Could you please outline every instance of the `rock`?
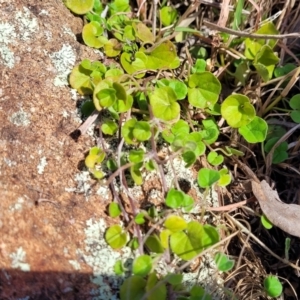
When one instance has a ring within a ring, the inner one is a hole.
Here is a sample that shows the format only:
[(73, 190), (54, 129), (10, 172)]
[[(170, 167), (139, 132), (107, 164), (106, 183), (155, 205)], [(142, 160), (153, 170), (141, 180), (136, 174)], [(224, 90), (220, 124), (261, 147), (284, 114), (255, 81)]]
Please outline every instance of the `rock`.
[[(84, 58), (99, 59), (99, 55), (76, 41), (76, 35), (80, 34), (82, 27), (82, 19), (71, 14), (61, 1), (28, 1), (23, 0), (7, 1), (0, 0), (0, 121), (0, 243), (0, 299), (30, 297), (30, 299), (74, 299), (75, 294), (81, 299), (88, 299), (89, 291), (93, 286), (90, 282), (89, 275), (92, 269), (83, 263), (76, 249), (83, 243), (86, 220), (95, 217), (100, 218), (103, 213), (105, 203), (97, 196), (86, 197), (93, 182), (79, 181), (83, 174), (89, 180), (87, 173), (82, 173), (80, 165), (93, 141), (90, 137), (81, 137), (77, 142), (69, 135), (78, 127), (81, 121), (77, 114), (76, 101), (72, 100), (76, 96), (67, 85), (67, 76), (75, 64)], [(81, 275), (75, 270), (81, 266)], [(86, 195), (75, 192), (84, 191)]]

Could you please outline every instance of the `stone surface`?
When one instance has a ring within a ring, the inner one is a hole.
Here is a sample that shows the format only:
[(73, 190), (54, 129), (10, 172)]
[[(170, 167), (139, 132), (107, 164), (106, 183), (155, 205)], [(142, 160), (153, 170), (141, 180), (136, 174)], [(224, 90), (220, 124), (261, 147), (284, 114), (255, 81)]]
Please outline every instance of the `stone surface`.
[[(80, 176), (81, 163), (93, 140), (89, 137), (80, 137), (77, 142), (70, 134), (80, 125), (76, 109), (76, 101), (72, 100), (70, 89), (66, 84), (67, 76), (74, 64), (86, 57), (93, 59), (100, 57), (91, 50), (77, 42), (75, 35), (80, 33), (82, 28), (82, 20), (69, 12), (60, 1), (36, 1), (17, 0), (0, 2), (0, 191), (0, 299), (60, 299), (88, 299), (93, 286), (90, 282), (91, 269), (76, 252), (78, 248), (84, 247), (84, 230), (87, 220), (104, 216), (105, 203), (100, 196), (88, 196), (74, 191), (80, 191), (85, 183), (76, 181)], [(81, 271), (74, 270), (81, 264)]]

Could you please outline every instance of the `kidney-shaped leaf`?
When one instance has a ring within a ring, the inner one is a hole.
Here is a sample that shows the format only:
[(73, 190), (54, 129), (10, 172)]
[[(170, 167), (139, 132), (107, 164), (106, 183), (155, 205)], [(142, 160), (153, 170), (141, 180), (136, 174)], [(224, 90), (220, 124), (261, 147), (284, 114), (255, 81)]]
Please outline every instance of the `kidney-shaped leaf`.
[(174, 120), (178, 118), (180, 113), (180, 107), (178, 103), (176, 101), (176, 96), (172, 88), (165, 86), (166, 87), (156, 88), (154, 91), (150, 96), (150, 102), (153, 112), (154, 116), (159, 119), (166, 121), (170, 121)]
[(177, 232), (171, 235), (170, 240), (170, 245), (173, 252), (178, 255), (181, 259), (185, 260), (189, 260), (193, 258), (202, 251), (207, 248), (213, 245), (219, 241), (219, 236), (218, 232), (215, 227), (208, 225), (203, 225), (195, 221), (191, 221), (188, 225), (186, 232)]
[(221, 85), (219, 81), (212, 73), (208, 72), (203, 72), (201, 73), (197, 73), (190, 76), (188, 80), (188, 100), (190, 104), (196, 107), (201, 108), (205, 108), (210, 106), (216, 103), (218, 99), (221, 89)]
[(92, 21), (84, 26), (82, 32), (82, 37), (84, 41), (85, 44), (90, 47), (97, 48), (103, 47), (106, 42), (107, 44), (107, 40), (103, 35), (103, 27), (98, 22), (94, 21)]
[(253, 120), (248, 124), (239, 128), (238, 130), (239, 132), (245, 139), (248, 143), (254, 143), (263, 142), (266, 138), (267, 133), (268, 129), (268, 125), (267, 125), (266, 121), (259, 117), (255, 116)]
[(222, 116), (232, 128), (238, 128), (244, 126), (248, 124), (252, 121), (255, 116), (255, 109), (250, 102), (248, 97), (240, 94), (234, 94), (227, 97), (224, 101), (221, 106), (221, 112)]

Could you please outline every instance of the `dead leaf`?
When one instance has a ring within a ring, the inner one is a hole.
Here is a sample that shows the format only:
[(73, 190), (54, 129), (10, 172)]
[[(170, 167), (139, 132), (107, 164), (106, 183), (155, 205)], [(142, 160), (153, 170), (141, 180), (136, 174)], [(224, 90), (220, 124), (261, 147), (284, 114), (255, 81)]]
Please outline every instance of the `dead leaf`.
[(262, 210), (266, 216), (273, 224), (281, 229), (286, 232), (296, 237), (300, 237), (300, 224), (299, 220), (300, 216), (300, 205), (292, 204), (288, 204), (281, 202), (279, 197), (277, 191), (272, 189), (268, 183), (264, 180), (259, 183), (253, 180), (252, 183), (252, 190), (260, 205)]

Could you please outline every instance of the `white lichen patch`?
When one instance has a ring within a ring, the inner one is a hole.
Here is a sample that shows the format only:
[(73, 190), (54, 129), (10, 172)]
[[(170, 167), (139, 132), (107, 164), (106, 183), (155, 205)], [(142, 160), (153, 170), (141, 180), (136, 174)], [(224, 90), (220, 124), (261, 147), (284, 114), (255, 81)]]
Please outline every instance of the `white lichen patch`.
[(11, 266), (12, 268), (17, 269), (17, 268), (25, 272), (31, 271), (30, 270), (30, 265), (27, 263), (25, 263), (26, 254), (22, 247), (19, 247), (16, 251), (16, 252), (10, 254), (10, 257), (12, 261)]
[(69, 260), (69, 262), (72, 266), (74, 269), (75, 270), (80, 270), (81, 269), (80, 264), (78, 261), (74, 260)]
[(30, 123), (30, 118), (29, 120), (30, 115), (21, 109), (18, 111), (12, 114), (9, 118), (10, 122), (17, 126), (28, 126)]
[(15, 20), (17, 25), (19, 26), (17, 27), (18, 33), (18, 37), (23, 41), (27, 41), (34, 37), (35, 33), (39, 30), (38, 20), (33, 16), (28, 8), (24, 7), (23, 6), (23, 11), (18, 11), (15, 16)]
[(0, 43), (5, 44), (13, 43), (17, 37), (15, 29), (15, 26), (9, 23), (2, 23), (4, 22), (0, 23)]
[(64, 44), (60, 50), (49, 55), (50, 58), (58, 74), (54, 80), (54, 85), (57, 86), (61, 86), (68, 85), (68, 75), (73, 67), (76, 61), (76, 56), (75, 52), (72, 47), (68, 44)]
[(110, 198), (110, 194), (111, 194), (109, 189), (108, 186), (100, 186), (96, 193), (97, 195), (101, 196), (101, 198), (105, 200), (109, 200)]
[(77, 40), (75, 35), (69, 27), (65, 26), (63, 26), (63, 33), (69, 35), (75, 40)]
[(70, 192), (83, 193), (87, 199), (91, 191), (91, 186), (90, 182), (91, 178), (89, 171), (82, 171), (79, 173), (75, 174), (75, 178), (73, 179), (77, 182), (77, 186), (76, 187), (72, 187), (66, 188), (65, 189), (66, 192)]
[(34, 37), (36, 32), (39, 30), (38, 20), (33, 16), (28, 8), (24, 7), (22, 11), (17, 11), (14, 17), (11, 18), (12, 22), (4, 22), (0, 23), (0, 62), (4, 65), (9, 68), (13, 68), (16, 62), (14, 54), (10, 46), (16, 44), (17, 40), (25, 42), (28, 41)]
[(9, 159), (5, 157), (4, 156), (3, 160), (7, 165), (7, 166), (11, 167), (16, 166), (17, 163), (16, 162)]
[(20, 211), (22, 210), (23, 206), (23, 205), (25, 201), (23, 197), (19, 197), (16, 202), (17, 203), (15, 203), (11, 205), (10, 204), (9, 210), (13, 212)]
[(43, 174), (45, 168), (48, 163), (47, 164), (46, 157), (42, 157), (40, 160), (40, 162), (38, 166), (37, 165), (38, 174)]
[(91, 281), (100, 287), (91, 291), (91, 293), (95, 300), (118, 299), (117, 294), (124, 279), (124, 277), (115, 275), (113, 268), (116, 261), (120, 260), (125, 261), (133, 258), (130, 248), (124, 247), (121, 252), (117, 252), (108, 246), (104, 238), (104, 235), (107, 228), (105, 221), (101, 219), (97, 222), (93, 221), (93, 219), (89, 219), (86, 223), (87, 226), (84, 231), (85, 233), (85, 254), (80, 249), (78, 252), (84, 259), (87, 264), (92, 268), (94, 277)]

